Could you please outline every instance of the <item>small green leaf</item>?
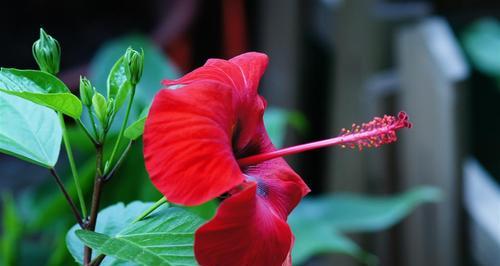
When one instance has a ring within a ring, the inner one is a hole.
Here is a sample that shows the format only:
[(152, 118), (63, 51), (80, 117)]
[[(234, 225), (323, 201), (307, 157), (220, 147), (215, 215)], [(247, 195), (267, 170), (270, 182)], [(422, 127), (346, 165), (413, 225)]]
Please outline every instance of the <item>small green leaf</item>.
[(64, 83), (52, 75), (41, 71), (33, 70), (22, 70), (1, 68), (0, 73), (0, 91), (21, 97), (37, 104), (42, 105), (63, 113), (74, 118), (80, 118), (82, 110), (82, 105), (79, 99), (71, 93)]
[(107, 118), (107, 114), (108, 106), (105, 97), (101, 94), (97, 92), (93, 95), (92, 102), (92, 106), (97, 118), (98, 118), (102, 125), (104, 129), (105, 128), (107, 123), (106, 124)]
[(151, 105), (149, 105), (142, 111), (138, 119), (129, 126), (124, 132), (124, 136), (132, 140), (136, 140), (138, 138), (143, 134), (144, 130), (145, 121), (149, 112)]
[(115, 99), (115, 107), (117, 111), (122, 107), (131, 88), (132, 88), (130, 83), (127, 78), (125, 65), (124, 62), (124, 58), (122, 55), (114, 65), (111, 70), (108, 77), (107, 82), (107, 91), (108, 99)]
[(193, 250), (194, 232), (204, 221), (197, 216), (185, 210), (175, 207), (169, 208), (165, 206), (161, 207), (144, 219), (135, 223), (131, 223), (137, 216), (150, 207), (152, 203), (133, 202), (126, 206), (121, 203), (114, 205), (103, 210), (99, 213), (99, 218), (95, 232), (80, 230), (76, 224), (68, 233), (67, 238), (68, 247), (78, 263), (82, 263), (82, 255), (83, 245), (78, 238), (95, 250), (94, 254), (101, 253), (108, 255), (101, 265), (115, 265), (117, 261), (129, 261), (141, 265), (196, 265)]
[(55, 112), (47, 108), (15, 96), (0, 92), (0, 151), (27, 161), (32, 162), (47, 168), (52, 168), (56, 163), (59, 155), (62, 132), (58, 117)]

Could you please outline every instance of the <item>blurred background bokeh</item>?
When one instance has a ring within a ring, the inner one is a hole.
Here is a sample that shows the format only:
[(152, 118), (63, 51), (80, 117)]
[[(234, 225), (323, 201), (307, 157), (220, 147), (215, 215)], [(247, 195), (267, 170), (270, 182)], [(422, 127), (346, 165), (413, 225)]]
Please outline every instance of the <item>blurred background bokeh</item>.
[[(247, 51), (260, 51), (269, 55), (271, 61), (259, 88), (273, 110), (268, 119), (278, 132), (278, 145), (286, 146), (336, 136), (341, 128), (368, 121), (373, 117), (405, 110), (414, 124), (414, 128), (400, 133), (400, 140), (395, 144), (361, 152), (335, 148), (312, 151), (286, 158), (311, 187), (313, 196), (339, 192), (353, 192), (371, 195), (393, 195), (421, 185), (435, 186), (443, 195), (438, 203), (422, 205), (396, 226), (374, 233), (347, 233), (364, 250), (377, 256), (380, 265), (404, 265), (413, 266), (500, 265), (500, 153), (500, 119), (495, 115), (500, 113), (500, 20), (500, 3), (495, 1), (437, 0), (432, 1), (322, 0), (301, 1), (297, 0), (159, 0), (138, 2), (83, 0), (23, 0), (3, 2), (0, 50), (0, 67), (37, 68), (30, 50), (41, 26), (62, 44), (61, 78), (76, 91), (80, 74), (88, 75), (99, 89), (104, 89), (107, 72), (127, 46), (144, 47), (147, 58), (145, 76), (134, 111), (136, 117), (158, 89), (162, 78), (175, 78), (201, 65), (209, 58), (228, 58)], [(64, 202), (45, 170), (0, 153), (0, 189), (3, 201), (2, 242), (19, 244), (17, 248), (4, 243), (3, 249), (16, 249), (13, 265), (73, 265), (64, 243), (65, 233), (73, 223)], [(103, 207), (119, 201), (145, 200), (154, 201), (160, 196), (151, 185), (144, 170), (140, 146), (135, 146), (119, 174), (106, 186)], [(88, 194), (92, 181), (92, 148), (75, 126), (72, 131), (84, 187)], [(323, 254), (300, 260), (303, 265), (357, 265), (367, 261), (319, 250)], [(61, 171), (69, 171), (64, 158), (57, 164)], [(322, 240), (311, 238), (311, 245)]]

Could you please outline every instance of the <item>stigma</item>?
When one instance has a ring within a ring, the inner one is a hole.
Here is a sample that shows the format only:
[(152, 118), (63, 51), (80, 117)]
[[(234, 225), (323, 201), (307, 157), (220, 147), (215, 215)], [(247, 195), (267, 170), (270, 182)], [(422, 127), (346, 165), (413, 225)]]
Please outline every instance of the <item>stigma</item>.
[(411, 128), (412, 124), (409, 120), (408, 115), (404, 112), (400, 112), (397, 116), (384, 115), (383, 117), (376, 117), (370, 122), (359, 125), (353, 123), (350, 129), (343, 128), (338, 136), (333, 138), (289, 147), (266, 153), (262, 153), (239, 159), (238, 163), (240, 167), (244, 167), (257, 164), (269, 160), (285, 156), (299, 153), (307, 151), (332, 146), (339, 146), (343, 148), (356, 148), (360, 150), (366, 148), (377, 147), (397, 141), (397, 131), (404, 128)]

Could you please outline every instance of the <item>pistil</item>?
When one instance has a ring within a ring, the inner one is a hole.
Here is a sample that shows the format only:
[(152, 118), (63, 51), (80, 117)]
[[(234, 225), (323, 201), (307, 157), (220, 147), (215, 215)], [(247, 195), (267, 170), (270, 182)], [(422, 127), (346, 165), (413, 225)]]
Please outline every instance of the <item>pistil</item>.
[(313, 142), (290, 147), (266, 153), (263, 153), (239, 159), (238, 164), (242, 167), (253, 165), (269, 160), (310, 150), (326, 147), (339, 145), (343, 148), (357, 148), (360, 150), (371, 147), (378, 147), (382, 145), (391, 143), (397, 140), (396, 131), (403, 128), (411, 128), (412, 124), (409, 120), (408, 115), (404, 112), (400, 112), (397, 117), (393, 116), (376, 117), (370, 122), (359, 125), (353, 124), (351, 129), (342, 129), (340, 135), (330, 139)]

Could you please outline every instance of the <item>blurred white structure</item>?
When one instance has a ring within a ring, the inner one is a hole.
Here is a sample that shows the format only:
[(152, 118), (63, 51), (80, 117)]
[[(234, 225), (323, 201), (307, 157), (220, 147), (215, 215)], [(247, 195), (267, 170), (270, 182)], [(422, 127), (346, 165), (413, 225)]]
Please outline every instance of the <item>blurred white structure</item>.
[(461, 103), (461, 94), (458, 84), (468, 76), (468, 67), (460, 51), (456, 40), (446, 21), (440, 18), (431, 18), (401, 30), (397, 37), (397, 50), (398, 70), (401, 82), (400, 107), (408, 112), (415, 126), (403, 135), (399, 145), (402, 162), (400, 169), (403, 188), (424, 184), (433, 185), (440, 188), (444, 194), (441, 202), (428, 208), (417, 210), (404, 225), (404, 266), (457, 266), (461, 260), (461, 244), (464, 239), (462, 231), (463, 227), (460, 209), (461, 195), (461, 164), (463, 157), (462, 120), (461, 115), (465, 107)]

